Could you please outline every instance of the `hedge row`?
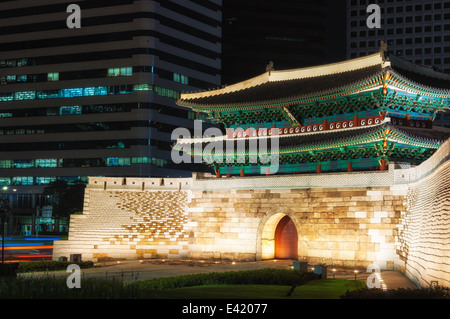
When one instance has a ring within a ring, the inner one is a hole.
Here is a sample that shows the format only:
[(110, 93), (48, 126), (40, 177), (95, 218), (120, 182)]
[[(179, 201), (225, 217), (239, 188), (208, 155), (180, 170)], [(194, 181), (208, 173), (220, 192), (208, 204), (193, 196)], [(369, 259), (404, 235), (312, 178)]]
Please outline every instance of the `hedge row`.
[(35, 262), (20, 263), (18, 270), (19, 273), (36, 272), (48, 271), (61, 270), (66, 270), (69, 265), (74, 264), (79, 265), (81, 269), (86, 269), (95, 267), (93, 261), (88, 261), (77, 263), (70, 262), (66, 261), (33, 261)]
[(158, 278), (150, 280), (137, 282), (131, 284), (134, 288), (157, 290), (209, 285), (274, 285), (297, 286), (302, 285), (311, 280), (319, 279), (319, 276), (311, 272), (302, 272), (294, 270), (272, 269), (260, 269), (262, 270), (238, 271), (187, 275), (167, 278)]
[(340, 297), (342, 299), (450, 299), (450, 288), (444, 287), (429, 287), (431, 288), (413, 289), (407, 289), (403, 288), (392, 290), (384, 291), (380, 289), (368, 289), (368, 288), (350, 291), (347, 291), (346, 294)]
[(134, 289), (127, 288), (120, 280), (108, 280), (96, 278), (84, 278), (81, 283), (81, 289), (69, 289), (67, 285), (67, 279), (65, 276), (61, 277), (49, 275), (50, 276), (41, 276), (26, 278), (0, 278), (0, 300), (5, 299), (97, 299), (135, 299), (139, 297), (138, 292)]

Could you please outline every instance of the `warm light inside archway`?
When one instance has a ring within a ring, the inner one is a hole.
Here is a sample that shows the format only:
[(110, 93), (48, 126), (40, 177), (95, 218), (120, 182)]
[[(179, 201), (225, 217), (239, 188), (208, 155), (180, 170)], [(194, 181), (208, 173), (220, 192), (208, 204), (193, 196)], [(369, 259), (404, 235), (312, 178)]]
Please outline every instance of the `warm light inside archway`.
[(261, 245), (261, 257), (263, 260), (268, 259), (275, 259), (275, 233), (277, 226), (282, 218), (288, 215), (279, 213), (273, 215), (269, 218), (265, 224), (262, 232)]

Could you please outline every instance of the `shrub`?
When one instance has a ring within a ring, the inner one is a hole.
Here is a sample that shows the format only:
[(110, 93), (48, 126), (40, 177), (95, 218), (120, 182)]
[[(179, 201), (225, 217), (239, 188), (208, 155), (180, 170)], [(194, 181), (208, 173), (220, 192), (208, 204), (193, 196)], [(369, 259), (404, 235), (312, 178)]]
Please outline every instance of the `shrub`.
[(107, 280), (95, 278), (84, 278), (81, 284), (81, 289), (68, 289), (65, 277), (54, 277), (50, 276), (42, 276), (34, 278), (0, 278), (0, 299), (132, 299), (138, 297), (137, 292), (131, 288), (126, 287), (121, 281), (115, 280)]
[(340, 297), (342, 299), (450, 299), (450, 288), (442, 287), (433, 287), (418, 289), (406, 289), (404, 288), (384, 291), (380, 289), (368, 289), (368, 288), (351, 291), (347, 291), (346, 294)]
[(19, 266), (19, 263), (3, 263), (5, 264), (0, 264), (0, 277), (16, 277), (17, 275), (18, 270)]
[(16, 278), (0, 278), (0, 299), (5, 299), (9, 298), (18, 299), (128, 299), (139, 299), (146, 295), (142, 290), (151, 289), (165, 289), (187, 287), (214, 284), (255, 284), (288, 285), (292, 286), (301, 285), (313, 279), (318, 279), (318, 276), (313, 273), (302, 272), (293, 270), (286, 270), (265, 269), (261, 270), (217, 273), (189, 275), (170, 278), (163, 278), (155, 279), (143, 282), (136, 282), (129, 284), (125, 284), (119, 280), (109, 280), (98, 278), (86, 278), (81, 281), (81, 289), (68, 289), (66, 279), (66, 277), (59, 277), (54, 275), (22, 277)]
[(18, 271), (19, 273), (34, 272), (46, 271), (63, 270), (67, 269), (68, 266), (72, 264), (77, 264), (82, 269), (92, 268), (95, 264), (91, 261), (87, 261), (78, 263), (58, 261), (33, 261), (35, 262), (21, 263), (19, 266)]
[(155, 290), (179, 288), (208, 285), (276, 285), (295, 286), (302, 285), (311, 280), (319, 279), (319, 276), (311, 272), (302, 272), (293, 270), (271, 269), (263, 269), (259, 270), (230, 272), (200, 274), (188, 275), (166, 278), (158, 278), (150, 280), (132, 283), (131, 285), (138, 288), (151, 289)]

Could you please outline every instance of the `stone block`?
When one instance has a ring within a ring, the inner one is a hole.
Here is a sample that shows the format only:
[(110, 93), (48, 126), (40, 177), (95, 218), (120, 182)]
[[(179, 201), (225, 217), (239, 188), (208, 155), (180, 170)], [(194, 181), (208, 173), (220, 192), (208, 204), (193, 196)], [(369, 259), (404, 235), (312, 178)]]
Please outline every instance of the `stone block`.
[(363, 211), (358, 211), (353, 214), (355, 214), (355, 218), (367, 218), (367, 212)]

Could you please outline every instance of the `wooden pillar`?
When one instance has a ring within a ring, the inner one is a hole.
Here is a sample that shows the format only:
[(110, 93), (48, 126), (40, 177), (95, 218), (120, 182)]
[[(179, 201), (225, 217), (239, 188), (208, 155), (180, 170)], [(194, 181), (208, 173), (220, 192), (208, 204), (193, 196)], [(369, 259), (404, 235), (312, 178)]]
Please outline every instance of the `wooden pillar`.
[(383, 171), (388, 170), (388, 166), (386, 162), (386, 160), (381, 160), (381, 164), (380, 169), (381, 170)]
[(352, 164), (353, 163), (349, 162), (347, 164), (347, 172), (353, 172), (353, 169)]
[(245, 173), (244, 169), (241, 169), (240, 172), (240, 177), (245, 177)]
[(267, 176), (271, 175), (270, 171), (270, 167), (266, 167), (266, 176)]
[(317, 174), (318, 173), (323, 173), (322, 169), (320, 164), (319, 163), (316, 167)]

